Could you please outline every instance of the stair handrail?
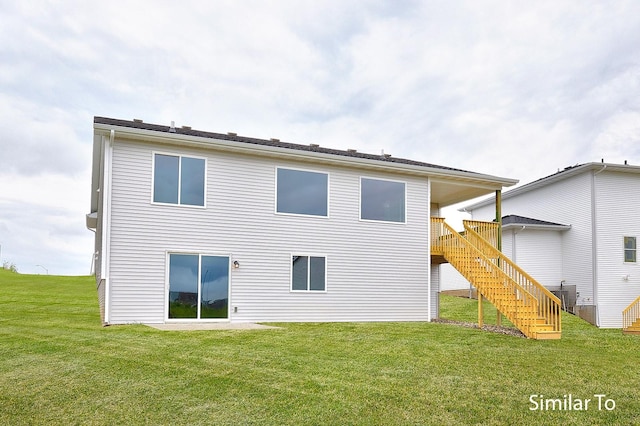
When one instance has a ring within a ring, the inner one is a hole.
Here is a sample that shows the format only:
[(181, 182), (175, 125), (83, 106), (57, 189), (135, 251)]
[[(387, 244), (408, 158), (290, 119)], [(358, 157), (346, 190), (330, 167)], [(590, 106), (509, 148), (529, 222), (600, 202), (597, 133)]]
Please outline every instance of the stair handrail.
[[(431, 252), (449, 253), (447, 257), (450, 263), (457, 269), (461, 268), (469, 271), (473, 269), (471, 265), (484, 267), (485, 272), (491, 273), (496, 278), (500, 280), (514, 299), (514, 306), (518, 306), (517, 300), (522, 301), (522, 306), (532, 306), (534, 313), (539, 311), (537, 298), (524, 287), (514, 280), (491, 259), (472, 243), (448, 225), (443, 218), (431, 218)], [(515, 325), (528, 337), (536, 338), (533, 328), (534, 324), (526, 319), (518, 316), (518, 312), (505, 312), (505, 307), (500, 306), (499, 296), (494, 289), (481, 288), (476, 285), (477, 290), (490, 301)]]
[(524, 288), (538, 300), (538, 312), (540, 316), (544, 317), (548, 324), (552, 325), (553, 331), (561, 332), (561, 302), (559, 298), (552, 293), (545, 287), (537, 281), (489, 242), (480, 235), (473, 227), (478, 221), (465, 221), (463, 223), (466, 231), (465, 236), (473, 245), (477, 247), (514, 281)]
[(638, 296), (633, 302), (622, 311), (623, 319), (623, 329), (631, 327), (634, 322), (640, 318), (640, 296)]

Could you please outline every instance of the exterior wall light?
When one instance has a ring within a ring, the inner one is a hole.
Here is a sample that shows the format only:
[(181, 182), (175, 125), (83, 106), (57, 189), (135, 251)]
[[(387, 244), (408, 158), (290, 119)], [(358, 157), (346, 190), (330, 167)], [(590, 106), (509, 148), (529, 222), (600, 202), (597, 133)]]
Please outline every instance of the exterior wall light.
[(236, 269), (238, 269), (240, 266), (239, 262), (236, 259), (233, 263), (233, 267)]

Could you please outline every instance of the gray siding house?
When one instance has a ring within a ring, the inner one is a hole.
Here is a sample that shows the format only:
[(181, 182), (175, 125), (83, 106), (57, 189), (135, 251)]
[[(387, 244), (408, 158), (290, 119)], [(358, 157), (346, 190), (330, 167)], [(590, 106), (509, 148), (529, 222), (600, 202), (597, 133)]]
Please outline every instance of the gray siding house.
[[(637, 245), (640, 234), (640, 172), (639, 166), (595, 162), (569, 167), (554, 174), (506, 192), (502, 196), (502, 213), (509, 219), (503, 222), (503, 252), (549, 289), (557, 290), (561, 287), (574, 292), (568, 296), (576, 299), (576, 313), (595, 325), (605, 328), (619, 328), (623, 326), (622, 311), (640, 295), (640, 267), (637, 256)], [(495, 200), (487, 199), (464, 207), (477, 220), (492, 220), (495, 209)]]
[(442, 207), (495, 192), (517, 182), (513, 180), (383, 155), (374, 155), (292, 143), (193, 130), (188, 127), (177, 127), (100, 117), (95, 117), (91, 207), (86, 226), (95, 232), (95, 272), (102, 324), (226, 321), (235, 322), (300, 321), (428, 321), (438, 316), (439, 266), (430, 264), (430, 214), (437, 215)]

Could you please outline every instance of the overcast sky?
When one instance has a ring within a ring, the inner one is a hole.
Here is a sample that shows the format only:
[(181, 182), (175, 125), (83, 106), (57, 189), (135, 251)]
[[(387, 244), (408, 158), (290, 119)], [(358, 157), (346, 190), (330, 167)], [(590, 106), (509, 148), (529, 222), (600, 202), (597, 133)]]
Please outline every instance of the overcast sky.
[(21, 273), (89, 274), (93, 249), (93, 233), (85, 228), (84, 215), (89, 212), (92, 123), (94, 115), (164, 124), (189, 125), (196, 129), (302, 143), (377, 153), (382, 149), (391, 155), (517, 179), (524, 184), (570, 165), (593, 161), (640, 164), (640, 1), (265, 1), (0, 1), (0, 260), (15, 263)]

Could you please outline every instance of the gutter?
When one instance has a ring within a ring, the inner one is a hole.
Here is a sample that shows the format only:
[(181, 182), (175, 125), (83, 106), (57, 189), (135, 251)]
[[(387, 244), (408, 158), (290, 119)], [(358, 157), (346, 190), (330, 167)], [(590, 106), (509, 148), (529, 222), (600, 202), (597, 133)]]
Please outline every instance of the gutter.
[(358, 157), (344, 157), (334, 154), (311, 151), (298, 151), (294, 149), (211, 138), (171, 133), (166, 134), (158, 131), (95, 123), (93, 128), (106, 134), (116, 128), (120, 139), (127, 139), (145, 140), (151, 142), (176, 145), (185, 145), (215, 150), (255, 155), (260, 155), (281, 158), (285, 157), (301, 161), (323, 162), (332, 164), (354, 166), (367, 169), (374, 169), (398, 173), (403, 172), (409, 174), (434, 178), (443, 178), (449, 180), (456, 180), (467, 183), (475, 183), (480, 187), (490, 189), (500, 188), (515, 185), (518, 180), (465, 171), (433, 168), (424, 166), (377, 160)]

